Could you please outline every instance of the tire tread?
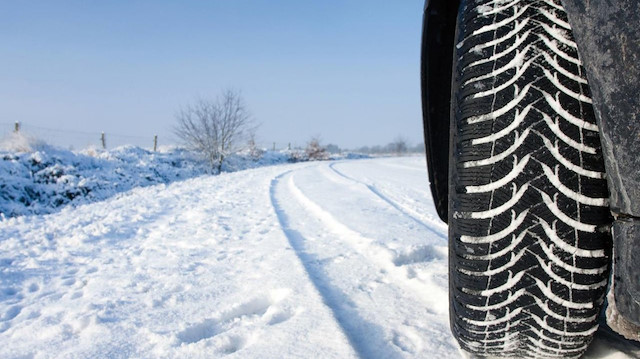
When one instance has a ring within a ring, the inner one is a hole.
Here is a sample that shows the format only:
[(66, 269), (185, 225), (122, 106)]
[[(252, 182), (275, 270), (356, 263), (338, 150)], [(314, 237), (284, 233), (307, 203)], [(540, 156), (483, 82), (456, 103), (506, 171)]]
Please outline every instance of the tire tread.
[(462, 2), (454, 74), (453, 147), (450, 179), (451, 317), (452, 329), (463, 349), (480, 357), (578, 357), (585, 351), (597, 327), (596, 319), (603, 301), (609, 270), (611, 240), (607, 227), (612, 221), (608, 207), (608, 195), (598, 132), (587, 82), (567, 20), (559, 0), (479, 0)]

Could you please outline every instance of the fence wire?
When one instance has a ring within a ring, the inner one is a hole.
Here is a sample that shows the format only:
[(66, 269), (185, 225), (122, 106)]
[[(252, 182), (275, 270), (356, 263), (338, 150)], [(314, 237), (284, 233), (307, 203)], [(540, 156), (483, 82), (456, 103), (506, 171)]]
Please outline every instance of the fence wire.
[[(20, 122), (19, 127), (20, 133), (26, 136), (60, 148), (72, 150), (80, 150), (88, 148), (102, 148), (102, 132), (90, 132), (34, 125)], [(155, 134), (151, 134), (147, 136), (142, 136), (105, 132), (105, 144), (106, 149), (111, 149), (125, 145), (132, 145), (151, 150), (154, 148), (154, 140)], [(268, 150), (280, 150), (296, 148), (301, 148), (297, 144), (285, 143), (284, 144), (265, 141), (261, 141), (257, 143), (257, 147)], [(14, 133), (16, 122), (0, 122), (0, 141), (8, 138)], [(163, 137), (159, 136), (156, 143), (158, 147), (170, 145), (180, 145), (180, 140), (172, 136)]]
[[(57, 147), (68, 149), (81, 149), (94, 147), (98, 148), (102, 148), (102, 132), (89, 132), (33, 125), (24, 123), (19, 123), (19, 130), (21, 134)], [(107, 149), (125, 145), (133, 145), (148, 149), (153, 149), (155, 133), (148, 136), (140, 136), (114, 133), (104, 132), (105, 144)], [(2, 139), (7, 138), (13, 134), (15, 130), (15, 122), (0, 122), (0, 136)], [(158, 138), (158, 145), (175, 145), (177, 140), (168, 138)]]

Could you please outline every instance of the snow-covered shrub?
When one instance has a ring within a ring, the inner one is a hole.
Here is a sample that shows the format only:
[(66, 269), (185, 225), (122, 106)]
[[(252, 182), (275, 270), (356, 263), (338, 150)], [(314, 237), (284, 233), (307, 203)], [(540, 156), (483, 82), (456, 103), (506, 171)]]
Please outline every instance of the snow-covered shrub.
[(329, 156), (325, 148), (320, 144), (320, 139), (317, 137), (313, 137), (309, 142), (305, 150), (305, 153), (308, 160), (328, 160)]
[(124, 191), (137, 187), (170, 182), (194, 177), (206, 173), (207, 165), (186, 150), (177, 150), (167, 153), (154, 153), (137, 147), (129, 146), (120, 147), (110, 151), (100, 151), (90, 150), (76, 153), (49, 147), (31, 152), (0, 151), (0, 213), (6, 217), (11, 217), (29, 214), (43, 214), (55, 212), (59, 208), (68, 204), (79, 204), (102, 200)]
[(249, 155), (253, 160), (257, 161), (263, 156), (266, 151), (263, 149), (258, 147), (256, 143), (255, 136), (254, 134), (251, 134), (247, 145), (247, 150)]
[[(77, 152), (58, 149), (38, 142), (37, 146), (30, 142), (26, 142), (30, 147), (19, 147), (20, 142), (14, 142), (10, 150), (0, 150), (0, 217), (12, 217), (31, 214), (44, 214), (56, 212), (65, 205), (78, 205), (106, 199), (118, 193), (139, 187), (172, 182), (210, 173), (210, 165), (197, 154), (180, 147), (163, 147), (157, 153), (133, 146), (124, 146), (109, 150), (91, 148)], [(262, 151), (259, 156), (248, 149), (226, 157), (221, 167), (223, 172), (231, 172), (251, 168), (310, 160), (304, 150)], [(31, 149), (31, 152), (17, 151), (18, 148)]]
[(0, 140), (0, 151), (19, 152), (30, 152), (49, 147), (45, 142), (27, 134), (23, 132), (14, 132), (9, 135), (5, 137)]

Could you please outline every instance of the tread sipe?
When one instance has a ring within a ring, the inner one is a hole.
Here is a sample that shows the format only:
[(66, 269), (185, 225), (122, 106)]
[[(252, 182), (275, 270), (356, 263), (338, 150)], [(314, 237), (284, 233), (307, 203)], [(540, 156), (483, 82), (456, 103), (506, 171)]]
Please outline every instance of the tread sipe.
[(610, 258), (610, 247), (608, 195), (599, 136), (586, 78), (566, 15), (559, 0), (462, 0), (458, 22), (453, 88), (452, 151), (450, 169), (450, 308), (452, 331), (464, 350), (480, 357), (530, 357), (553, 358), (579, 357), (586, 349), (595, 331), (607, 284)]

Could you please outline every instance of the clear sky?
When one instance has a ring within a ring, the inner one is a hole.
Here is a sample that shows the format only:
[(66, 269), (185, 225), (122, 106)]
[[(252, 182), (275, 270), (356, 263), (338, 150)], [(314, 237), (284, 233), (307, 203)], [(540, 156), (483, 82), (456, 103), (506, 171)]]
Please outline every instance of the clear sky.
[(303, 145), (311, 136), (320, 135), (324, 143), (333, 143), (347, 148), (388, 143), (400, 135), (416, 145), (422, 138), (419, 77), (420, 42), (423, 0), (328, 0), (90, 1), (27, 1), (0, 2), (0, 126), (8, 127), (15, 121), (70, 142), (74, 141), (72, 134), (93, 136), (97, 132), (146, 138), (158, 133), (161, 141), (175, 141), (172, 131), (178, 109), (199, 97), (214, 97), (224, 88), (232, 87), (241, 91), (256, 121), (260, 123), (258, 141), (265, 144), (277, 143), (280, 148), (288, 143)]

